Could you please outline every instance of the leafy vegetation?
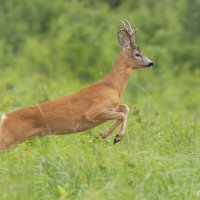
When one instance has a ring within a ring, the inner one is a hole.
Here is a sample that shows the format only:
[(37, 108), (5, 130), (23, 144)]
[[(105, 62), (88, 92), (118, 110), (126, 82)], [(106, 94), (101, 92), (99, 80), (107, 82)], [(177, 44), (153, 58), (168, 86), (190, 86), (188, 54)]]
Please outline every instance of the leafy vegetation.
[(106, 123), (90, 131), (80, 134), (65, 135), (57, 137), (34, 138), (14, 149), (0, 155), (0, 199), (4, 200), (61, 199), (120, 199), (124, 200), (141, 199), (200, 199), (200, 110), (199, 101), (200, 97), (199, 66), (200, 42), (199, 31), (200, 5), (198, 0), (157, 1), (149, 0), (134, 1), (130, 0), (93, 1), (89, 0), (66, 1), (62, 0), (52, 1), (42, 0), (0, 0), (0, 112), (10, 112), (19, 108), (42, 102), (72, 93), (93, 82), (102, 78), (110, 69), (117, 55), (120, 50), (116, 38), (116, 32), (121, 26), (120, 19), (127, 18), (137, 29), (137, 40), (142, 51), (155, 62), (155, 67), (151, 70), (134, 70), (122, 102), (129, 104), (130, 111), (125, 138), (119, 143), (113, 146), (113, 140), (114, 134), (105, 141), (98, 137), (99, 133), (110, 126), (113, 122)]

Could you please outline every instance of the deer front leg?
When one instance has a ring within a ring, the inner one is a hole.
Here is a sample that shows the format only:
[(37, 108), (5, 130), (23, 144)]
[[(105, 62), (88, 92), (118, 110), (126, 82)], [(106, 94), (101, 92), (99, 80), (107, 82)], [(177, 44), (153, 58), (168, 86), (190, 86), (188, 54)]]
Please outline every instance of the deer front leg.
[[(128, 115), (129, 109), (127, 105), (119, 105), (119, 107), (117, 110), (109, 111), (101, 111), (104, 109), (99, 109), (101, 108), (97, 106), (99, 105), (94, 105), (96, 106), (91, 107), (91, 109), (86, 113), (85, 114), (86, 119), (91, 122), (101, 124), (101, 122), (104, 122), (108, 120), (113, 120), (115, 119), (121, 122), (119, 123), (123, 123), (122, 124), (119, 134), (116, 135), (114, 140), (114, 144), (122, 139), (125, 133), (125, 129)], [(110, 133), (112, 129), (116, 128), (117, 123), (116, 122), (115, 126), (111, 127), (111, 130), (107, 132), (109, 132)]]
[(124, 117), (122, 121), (122, 124), (119, 134), (116, 135), (114, 139), (114, 144), (118, 142), (124, 137), (126, 125), (128, 117), (129, 109), (127, 105), (123, 104), (124, 105), (120, 105), (121, 112), (125, 113), (124, 114)]
[[(102, 138), (105, 138), (109, 136), (122, 122), (121, 120), (117, 120), (111, 127), (102, 133), (100, 134)], [(129, 112), (129, 109), (127, 105), (121, 104), (118, 106), (117, 112), (121, 112), (125, 113), (125, 114)]]
[(110, 128), (105, 131), (101, 133), (100, 132), (100, 136), (103, 138), (107, 138), (121, 123), (121, 120), (117, 120)]

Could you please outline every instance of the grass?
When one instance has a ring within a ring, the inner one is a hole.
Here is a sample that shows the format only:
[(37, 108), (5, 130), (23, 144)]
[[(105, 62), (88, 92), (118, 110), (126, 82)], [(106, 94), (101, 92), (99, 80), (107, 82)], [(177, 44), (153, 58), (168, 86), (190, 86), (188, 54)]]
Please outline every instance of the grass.
[[(106, 140), (99, 138), (98, 133), (111, 125), (112, 121), (85, 133), (41, 138), (34, 138), (14, 149), (0, 155), (0, 200), (33, 200), (56, 199), (63, 200), (68, 199), (72, 200), (79, 199), (87, 200), (102, 199), (110, 200), (159, 199), (189, 200), (200, 199), (200, 127), (199, 122), (200, 116), (199, 97), (199, 74), (192, 74), (184, 73), (175, 78), (170, 75), (156, 78), (154, 72), (148, 72), (148, 76), (138, 72), (130, 82), (124, 100), (131, 108), (125, 138), (119, 143), (113, 145), (114, 134)], [(15, 108), (52, 98), (68, 92), (69, 88), (73, 91), (81, 86), (77, 83), (71, 82), (72, 88), (68, 87), (70, 82), (63, 81), (45, 80), (42, 85), (39, 76), (32, 76), (33, 81), (38, 82), (34, 87), (29, 78), (25, 79), (23, 84), (14, 79), (8, 80), (2, 77), (0, 90), (6, 94), (1, 97), (1, 110), (11, 110)], [(39, 89), (40, 93), (30, 91), (30, 87)], [(134, 81), (144, 87), (144, 91), (132, 82)], [(61, 86), (67, 84), (66, 88), (61, 90)], [(27, 95), (22, 101), (22, 93)], [(9, 82), (10, 90), (6, 88)], [(16, 81), (17, 85), (12, 87)]]

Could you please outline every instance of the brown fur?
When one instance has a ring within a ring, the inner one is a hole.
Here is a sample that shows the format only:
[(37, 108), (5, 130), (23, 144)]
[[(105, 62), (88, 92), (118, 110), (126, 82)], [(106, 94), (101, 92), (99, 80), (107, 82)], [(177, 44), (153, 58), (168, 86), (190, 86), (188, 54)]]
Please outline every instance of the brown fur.
[(119, 134), (115, 138), (115, 142), (119, 141), (124, 137), (126, 123), (129, 111), (128, 106), (120, 104), (122, 95), (132, 71), (133, 68), (144, 67), (138, 60), (134, 59), (132, 55), (134, 50), (128, 50), (124, 49), (118, 57), (111, 71), (104, 79), (89, 86), (69, 96), (64, 97), (38, 105), (28, 107), (6, 114), (2, 122), (0, 133), (0, 150), (6, 149), (16, 145), (35, 135), (41, 136), (48, 135), (54, 135), (62, 133), (72, 133), (81, 132), (92, 128), (109, 120), (116, 120), (116, 123), (112, 127), (101, 134), (104, 139), (115, 130), (119, 124), (122, 124)]

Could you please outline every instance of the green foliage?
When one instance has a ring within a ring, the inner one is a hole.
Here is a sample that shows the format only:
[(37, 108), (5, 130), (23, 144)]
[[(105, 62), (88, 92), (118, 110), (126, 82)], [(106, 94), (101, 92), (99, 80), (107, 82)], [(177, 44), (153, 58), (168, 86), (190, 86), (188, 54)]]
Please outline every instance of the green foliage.
[[(168, 75), (163, 75), (161, 79), (150, 79), (148, 78), (154, 76), (154, 72), (149, 70), (142, 70), (134, 76), (138, 85), (142, 81), (143, 89), (131, 81), (129, 85), (125, 100), (131, 108), (125, 137), (121, 142), (113, 146), (113, 139), (116, 132), (106, 140), (102, 140), (97, 134), (109, 127), (113, 122), (107, 123), (92, 130), (85, 133), (68, 135), (56, 137), (34, 138), (14, 149), (6, 153), (0, 155), (0, 195), (2, 200), (35, 199), (73, 199), (120, 199), (124, 200), (141, 199), (171, 199), (178, 200), (199, 199), (200, 181), (199, 171), (200, 135), (199, 137), (200, 125), (199, 120), (200, 115), (199, 98), (199, 72), (195, 75), (186, 74), (182, 75), (177, 79), (173, 79)], [(55, 92), (56, 86), (54, 81), (50, 80), (49, 84), (41, 88), (38, 92), (38, 101), (48, 99), (51, 92)], [(35, 88), (40, 88), (39, 81)], [(57, 85), (62, 86), (61, 80)], [(80, 89), (80, 85), (75, 87)], [(15, 95), (17, 98), (18, 90)], [(48, 94), (42, 91), (48, 91)], [(65, 81), (66, 86), (68, 81)]]
[(126, 18), (138, 29), (137, 40), (142, 51), (155, 62), (155, 67), (151, 70), (136, 70), (129, 82), (123, 101), (129, 105), (130, 111), (125, 138), (113, 147), (113, 135), (104, 141), (99, 137), (99, 133), (109, 127), (113, 122), (106, 123), (86, 133), (55, 137), (33, 138), (15, 149), (0, 155), (0, 200), (61, 199), (111, 199), (129, 200), (136, 199), (199, 199), (200, 195), (199, 157), (200, 151), (200, 132), (199, 79), (200, 75), (199, 66), (200, 45), (199, 28), (199, 11), (200, 6), (198, 0), (157, 1), (149, 0), (113, 0), (109, 1), (81, 0), (0, 0), (0, 114), (69, 94), (80, 89), (95, 80), (102, 78), (110, 69), (120, 49), (116, 39), (116, 32), (121, 26), (120, 19)]
[(70, 73), (82, 80), (95, 80), (101, 77), (99, 72), (107, 72), (116, 56), (116, 52), (119, 50), (116, 38), (116, 32), (121, 25), (118, 19), (125, 18), (129, 19), (132, 24), (139, 29), (137, 39), (144, 52), (150, 56), (152, 60), (156, 60), (156, 66), (166, 68), (170, 65), (173, 66), (173, 70), (178, 71), (185, 66), (191, 69), (198, 68), (198, 63), (199, 47), (200, 41), (198, 32), (199, 12), (199, 1), (190, 2), (185, 0), (171, 1), (160, 1), (158, 2), (146, 0), (138, 1), (91, 1), (66, 1), (62, 0), (54, 1), (27, 0), (13, 1), (6, 1), (0, 0), (0, 26), (1, 30), (0, 35), (0, 68), (13, 67), (18, 65), (22, 68), (30, 68), (30, 72), (45, 73), (43, 74), (53, 75), (57, 74)]

